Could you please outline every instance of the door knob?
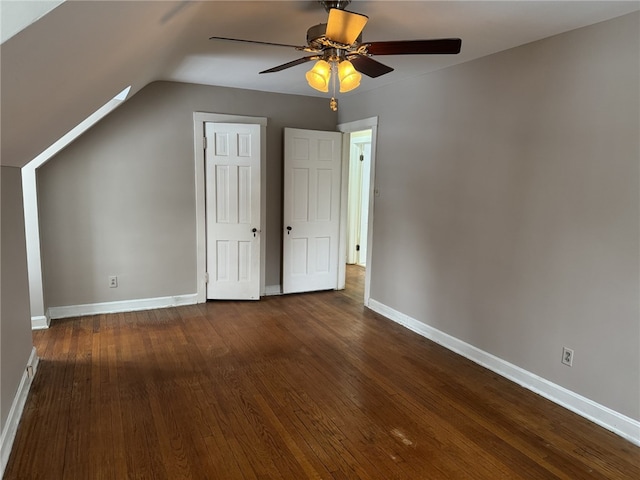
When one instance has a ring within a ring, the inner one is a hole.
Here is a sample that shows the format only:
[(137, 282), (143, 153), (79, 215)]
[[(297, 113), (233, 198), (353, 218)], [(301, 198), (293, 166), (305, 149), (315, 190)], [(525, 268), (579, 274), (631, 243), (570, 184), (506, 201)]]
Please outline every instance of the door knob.
[(253, 236), (256, 237), (257, 228), (256, 230), (256, 228), (252, 228)]

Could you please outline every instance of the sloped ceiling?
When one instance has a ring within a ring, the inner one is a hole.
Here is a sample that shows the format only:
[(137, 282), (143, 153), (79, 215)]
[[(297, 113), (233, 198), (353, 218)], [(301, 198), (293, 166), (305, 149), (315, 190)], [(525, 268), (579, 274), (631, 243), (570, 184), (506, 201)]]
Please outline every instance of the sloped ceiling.
[[(237, 1), (67, 1), (3, 43), (0, 50), (1, 70), (1, 161), (2, 165), (23, 166), (127, 86), (132, 85), (131, 95), (156, 79), (225, 86), (302, 95), (324, 95), (309, 88), (304, 80), (305, 66), (301, 65), (278, 73), (262, 75), (256, 73), (304, 55), (288, 48), (207, 40), (214, 35), (297, 45), (303, 45), (308, 27), (326, 21), (326, 12), (317, 1)], [(400, 56), (377, 58), (396, 70), (377, 79), (364, 78), (361, 87), (350, 95), (383, 85), (477, 58), (563, 32), (639, 10), (638, 1), (494, 1), (387, 1), (354, 1), (347, 9), (368, 15), (370, 19), (364, 31), (364, 41), (457, 37), (463, 38), (462, 54), (455, 56)]]

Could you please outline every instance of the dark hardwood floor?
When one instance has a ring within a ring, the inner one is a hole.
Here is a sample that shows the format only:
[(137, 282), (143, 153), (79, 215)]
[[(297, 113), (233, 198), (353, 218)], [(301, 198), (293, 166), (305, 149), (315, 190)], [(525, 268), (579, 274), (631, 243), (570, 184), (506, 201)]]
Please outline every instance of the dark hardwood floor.
[(200, 305), (123, 314), (101, 315), (54, 321), (50, 330), (34, 332), (34, 341), (41, 359), (4, 477), (8, 479), (318, 479), (518, 479), (640, 479), (640, 448), (489, 371), (373, 313), (362, 305), (363, 270), (350, 266), (347, 291), (269, 297), (257, 302), (211, 302)]

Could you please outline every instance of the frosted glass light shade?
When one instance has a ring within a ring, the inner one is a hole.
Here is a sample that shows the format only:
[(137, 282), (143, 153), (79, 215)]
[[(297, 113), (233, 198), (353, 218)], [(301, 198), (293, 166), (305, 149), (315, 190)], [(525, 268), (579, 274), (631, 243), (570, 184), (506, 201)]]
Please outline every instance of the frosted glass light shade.
[(329, 63), (324, 60), (319, 60), (314, 66), (313, 68), (306, 73), (306, 78), (310, 86), (315, 89), (322, 92), (328, 92), (329, 81), (331, 76), (331, 67)]
[(359, 86), (362, 78), (361, 74), (355, 69), (350, 61), (346, 60), (340, 62), (338, 66), (338, 77), (340, 81), (340, 92), (342, 93), (347, 92), (353, 90)]

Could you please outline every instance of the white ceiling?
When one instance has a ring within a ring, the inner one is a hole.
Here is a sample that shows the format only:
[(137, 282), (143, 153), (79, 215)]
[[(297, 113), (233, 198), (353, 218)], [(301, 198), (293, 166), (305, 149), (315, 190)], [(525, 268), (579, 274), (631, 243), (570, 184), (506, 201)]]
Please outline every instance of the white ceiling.
[[(307, 28), (326, 21), (327, 14), (317, 1), (152, 1), (65, 1), (37, 21), (3, 43), (1, 53), (2, 165), (22, 166), (129, 84), (134, 93), (157, 79), (305, 95), (326, 95), (311, 89), (303, 79), (308, 63), (276, 73), (258, 75), (260, 71), (307, 55), (290, 48), (208, 40), (211, 35), (304, 46)], [(401, 40), (452, 37), (462, 37), (462, 53), (454, 56), (386, 56), (375, 58), (394, 68), (394, 72), (376, 79), (364, 78), (360, 88), (352, 94), (508, 49), (550, 36), (626, 14), (640, 9), (639, 1), (380, 1), (356, 1), (347, 9), (370, 16), (363, 34), (364, 41)]]

